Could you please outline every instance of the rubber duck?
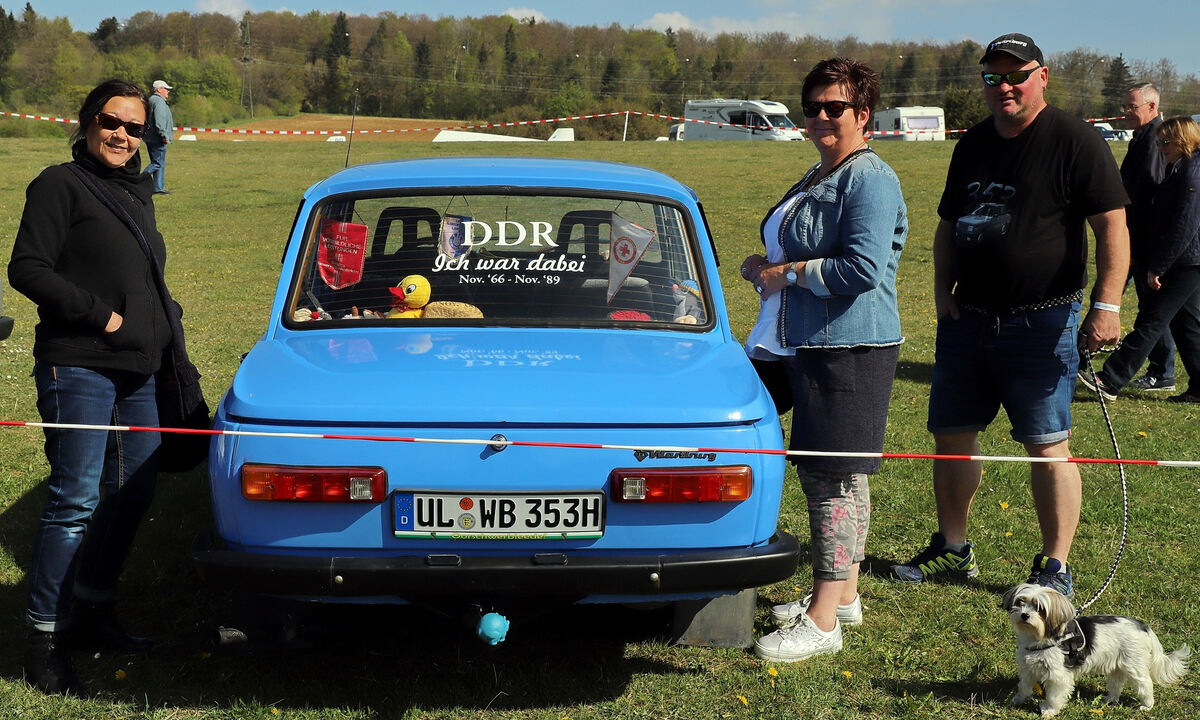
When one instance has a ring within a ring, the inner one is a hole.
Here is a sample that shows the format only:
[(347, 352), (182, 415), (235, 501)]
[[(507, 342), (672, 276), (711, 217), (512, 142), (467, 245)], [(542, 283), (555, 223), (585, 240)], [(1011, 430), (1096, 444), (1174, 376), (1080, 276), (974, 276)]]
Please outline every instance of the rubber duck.
[(387, 318), (418, 318), (424, 316), (424, 307), (429, 302), (431, 294), (431, 287), (429, 282), (423, 275), (410, 275), (403, 278), (396, 287), (389, 288), (390, 293), (394, 296), (392, 309), (387, 314)]

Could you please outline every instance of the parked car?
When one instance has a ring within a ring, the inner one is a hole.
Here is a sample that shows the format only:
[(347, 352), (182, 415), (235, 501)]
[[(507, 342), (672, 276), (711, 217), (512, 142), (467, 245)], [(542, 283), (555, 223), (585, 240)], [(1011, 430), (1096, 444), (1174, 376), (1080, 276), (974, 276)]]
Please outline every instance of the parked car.
[(321, 602), (415, 603), (449, 615), (478, 614), (482, 637), (497, 614), (577, 603), (677, 602), (675, 635), (694, 644), (750, 644), (755, 587), (789, 578), (798, 566), (798, 542), (777, 527), (785, 464), (777, 413), (728, 324), (713, 241), (694, 191), (655, 171), (607, 162), (509, 158), (445, 158), (368, 164), (341, 171), (306, 191), (283, 256), (283, 267), (264, 335), (247, 354), (215, 413), (216, 430), (209, 461), (214, 527), (198, 539), (193, 554), (207, 576), (244, 592)]
[(1092, 123), (1095, 128), (1101, 136), (1103, 138), (1108, 141), (1131, 141), (1133, 131), (1128, 129), (1115, 129), (1109, 124), (1104, 122)]

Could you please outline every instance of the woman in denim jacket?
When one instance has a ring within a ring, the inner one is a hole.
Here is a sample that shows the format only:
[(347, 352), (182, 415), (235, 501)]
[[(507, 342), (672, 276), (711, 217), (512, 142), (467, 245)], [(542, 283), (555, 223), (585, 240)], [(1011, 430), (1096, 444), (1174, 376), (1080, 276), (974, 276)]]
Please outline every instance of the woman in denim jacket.
[[(752, 255), (743, 263), (742, 274), (764, 299), (759, 319), (745, 346), (765, 379), (781, 412), (793, 408), (790, 448), (798, 451), (881, 453), (891, 388), (902, 339), (895, 288), (897, 265), (909, 226), (897, 175), (867, 147), (864, 132), (879, 93), (879, 75), (862, 63), (841, 57), (819, 62), (804, 80), (803, 107), (808, 138), (815, 144), (821, 158), (766, 216), (761, 227), (767, 255)], [(857, 586), (859, 563), (863, 560), (870, 515), (869, 475), (879, 471), (879, 457), (804, 456), (792, 459), (808, 501), (814, 581), (812, 595), (772, 609), (780, 629), (756, 641), (756, 653), (763, 658), (787, 662), (842, 649), (841, 625), (863, 621)]]

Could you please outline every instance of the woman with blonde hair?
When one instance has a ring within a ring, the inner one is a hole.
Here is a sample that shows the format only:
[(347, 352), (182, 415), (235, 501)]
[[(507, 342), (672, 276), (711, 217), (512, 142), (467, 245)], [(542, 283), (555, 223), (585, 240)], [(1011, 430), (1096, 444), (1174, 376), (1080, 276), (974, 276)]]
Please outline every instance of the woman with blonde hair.
[(1094, 377), (1081, 370), (1080, 377), (1086, 386), (1111, 400), (1130, 381), (1159, 337), (1169, 328), (1189, 377), (1189, 389), (1169, 400), (1175, 402), (1200, 403), (1200, 126), (1190, 117), (1180, 116), (1163, 120), (1157, 131), (1157, 145), (1168, 165), (1167, 175), (1153, 199), (1156, 244), (1150, 251), (1146, 281), (1152, 292), (1140, 305), (1133, 329)]

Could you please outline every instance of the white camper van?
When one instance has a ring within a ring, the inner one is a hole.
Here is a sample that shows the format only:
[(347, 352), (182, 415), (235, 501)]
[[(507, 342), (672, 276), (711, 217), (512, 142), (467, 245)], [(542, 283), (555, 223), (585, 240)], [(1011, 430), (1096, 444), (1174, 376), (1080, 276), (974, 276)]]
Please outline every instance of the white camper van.
[(804, 135), (788, 116), (788, 108), (780, 102), (760, 100), (711, 99), (707, 100), (690, 100), (685, 103), (684, 116), (686, 121), (678, 138), (690, 140), (804, 140)]
[(944, 141), (946, 137), (946, 129), (943, 109), (939, 107), (910, 106), (884, 109), (875, 112), (872, 119), (873, 139), (897, 139), (907, 141)]

